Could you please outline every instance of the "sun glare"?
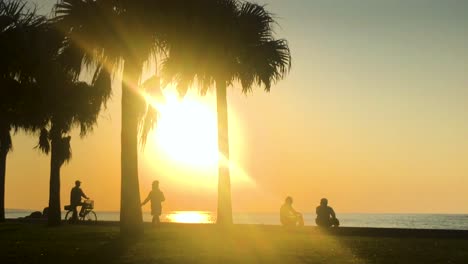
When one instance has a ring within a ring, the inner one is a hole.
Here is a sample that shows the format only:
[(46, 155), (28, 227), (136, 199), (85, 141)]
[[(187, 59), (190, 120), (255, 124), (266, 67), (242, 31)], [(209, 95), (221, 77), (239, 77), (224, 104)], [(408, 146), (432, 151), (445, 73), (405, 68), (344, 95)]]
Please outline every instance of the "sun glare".
[(182, 99), (178, 98), (177, 94), (172, 88), (164, 92), (165, 102), (157, 108), (160, 113), (156, 129), (154, 133), (156, 138), (154, 147), (159, 148), (172, 160), (190, 167), (203, 167), (216, 165), (218, 160), (217, 139), (217, 122), (216, 109), (207, 99), (190, 93)]
[(215, 221), (214, 220), (210, 214), (206, 212), (194, 211), (180, 211), (178, 212), (173, 212), (167, 215), (166, 216), (166, 217), (169, 222), (182, 223), (212, 223)]
[[(223, 165), (228, 161), (218, 152), (216, 98), (215, 92), (201, 97), (196, 90), (190, 90), (184, 98), (179, 98), (175, 88), (169, 87), (162, 90), (162, 94), (154, 95), (143, 94), (147, 101), (157, 109), (159, 113), (156, 127), (148, 139), (149, 152), (145, 152), (145, 157), (154, 173), (161, 177), (181, 183), (206, 187), (211, 190), (216, 189), (218, 172), (218, 159)], [(241, 131), (235, 113), (230, 112), (229, 123), (231, 151), (231, 158), (229, 165), (231, 172), (231, 178), (232, 182), (252, 183), (246, 172), (235, 161), (242, 151)]]

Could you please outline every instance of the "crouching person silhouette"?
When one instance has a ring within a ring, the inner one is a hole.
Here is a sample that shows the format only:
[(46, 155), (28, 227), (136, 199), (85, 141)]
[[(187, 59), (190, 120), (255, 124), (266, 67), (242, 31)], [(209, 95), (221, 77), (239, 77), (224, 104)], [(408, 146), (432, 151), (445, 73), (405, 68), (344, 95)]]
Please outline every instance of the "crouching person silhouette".
[(159, 226), (160, 222), (159, 216), (160, 216), (162, 211), (162, 207), (161, 203), (166, 200), (165, 199), (163, 192), (159, 189), (159, 181), (155, 180), (157, 181), (153, 181), (152, 185), (152, 189), (146, 198), (140, 206), (144, 206), (148, 201), (151, 201), (151, 213), (153, 217), (152, 219), (152, 223), (153, 227)]
[(316, 224), (320, 227), (333, 227), (331, 226), (337, 227), (340, 225), (339, 221), (336, 217), (336, 215), (332, 207), (328, 206), (328, 201), (326, 198), (322, 198), (320, 202), (320, 204), (316, 209), (317, 218), (316, 219)]
[(296, 211), (292, 206), (293, 201), (292, 197), (289, 196), (285, 199), (285, 203), (281, 206), (280, 211), (280, 220), (283, 226), (289, 227), (294, 226), (304, 226), (304, 222), (302, 214)]

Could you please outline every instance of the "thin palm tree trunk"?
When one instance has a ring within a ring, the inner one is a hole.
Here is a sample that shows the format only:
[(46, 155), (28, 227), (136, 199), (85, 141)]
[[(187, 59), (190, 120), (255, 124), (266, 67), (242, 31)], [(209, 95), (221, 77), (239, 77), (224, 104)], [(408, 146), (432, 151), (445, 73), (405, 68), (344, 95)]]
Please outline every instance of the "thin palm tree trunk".
[(122, 116), (121, 139), (121, 199), (120, 222), (120, 229), (122, 234), (126, 237), (137, 237), (143, 234), (143, 224), (140, 200), (138, 172), (137, 134), (138, 128), (138, 96), (132, 88), (137, 87), (138, 81), (138, 76), (136, 72), (138, 68), (137, 64), (133, 63), (129, 60), (125, 61), (122, 88)]
[(0, 133), (0, 189), (0, 222), (4, 222), (5, 220), (5, 187), (6, 167), (6, 158), (11, 146), (11, 140), (10, 131), (9, 129), (2, 126)]
[(60, 134), (52, 132), (51, 137), (51, 164), (49, 190), (49, 200), (48, 223), (49, 226), (56, 226), (60, 225), (61, 221), (60, 191), (60, 168), (61, 166), (58, 155), (59, 155)]
[(232, 224), (232, 214), (231, 191), (230, 181), (229, 158), (229, 148), (228, 125), (227, 96), (226, 83), (224, 80), (217, 80), (216, 85), (218, 129), (218, 145), (220, 156), (221, 154), (218, 164), (219, 173), (218, 176), (218, 198), (217, 219), (217, 223), (225, 225)]
[(5, 186), (6, 166), (6, 161), (8, 150), (0, 149), (0, 222), (4, 222), (5, 220)]

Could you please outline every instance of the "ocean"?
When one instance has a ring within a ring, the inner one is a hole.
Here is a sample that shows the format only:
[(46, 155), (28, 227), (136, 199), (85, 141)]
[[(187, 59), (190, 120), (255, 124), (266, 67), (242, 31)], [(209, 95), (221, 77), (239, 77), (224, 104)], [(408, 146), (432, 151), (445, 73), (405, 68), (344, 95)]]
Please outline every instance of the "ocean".
[[(468, 230), (468, 214), (380, 214), (358, 213), (345, 213), (336, 215), (340, 222), (341, 226), (348, 227), (368, 227), (391, 228), (428, 229), (439, 229)], [(193, 223), (214, 223), (217, 215), (213, 212), (195, 211), (174, 211), (161, 214), (161, 221), (166, 222)], [(278, 213), (234, 213), (233, 218), (235, 224), (255, 224), (276, 225), (280, 225)], [(97, 217), (99, 221), (119, 221), (119, 212), (112, 212), (96, 211)], [(30, 214), (33, 210), (13, 209), (6, 209), (6, 218), (13, 218), (24, 217)], [(315, 225), (315, 214), (311, 213), (304, 213), (305, 225)], [(151, 222), (151, 216), (149, 212), (144, 212), (143, 216), (144, 222)]]

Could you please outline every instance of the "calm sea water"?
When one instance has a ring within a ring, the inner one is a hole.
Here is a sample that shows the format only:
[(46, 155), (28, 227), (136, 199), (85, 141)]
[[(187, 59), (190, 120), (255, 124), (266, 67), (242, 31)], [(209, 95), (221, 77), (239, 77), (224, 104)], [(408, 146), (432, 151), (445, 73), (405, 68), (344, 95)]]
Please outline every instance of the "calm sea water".
[[(344, 213), (337, 215), (342, 226), (353, 227), (373, 227), (396, 228), (425, 229), (445, 229), (468, 230), (468, 214), (364, 214)], [(195, 223), (213, 223), (217, 217), (214, 212), (191, 211), (176, 211), (166, 213), (161, 216), (161, 221), (166, 222)], [(255, 224), (280, 225), (278, 213), (234, 213), (234, 222), (238, 224)], [(119, 221), (119, 212), (108, 212), (96, 211), (97, 216), (99, 221)], [(6, 209), (6, 218), (15, 218), (27, 216), (33, 211), (31, 210)], [(306, 225), (314, 225), (315, 214), (309, 213), (305, 213), (304, 218)], [(148, 213), (143, 214), (144, 221), (151, 222), (151, 215)]]

